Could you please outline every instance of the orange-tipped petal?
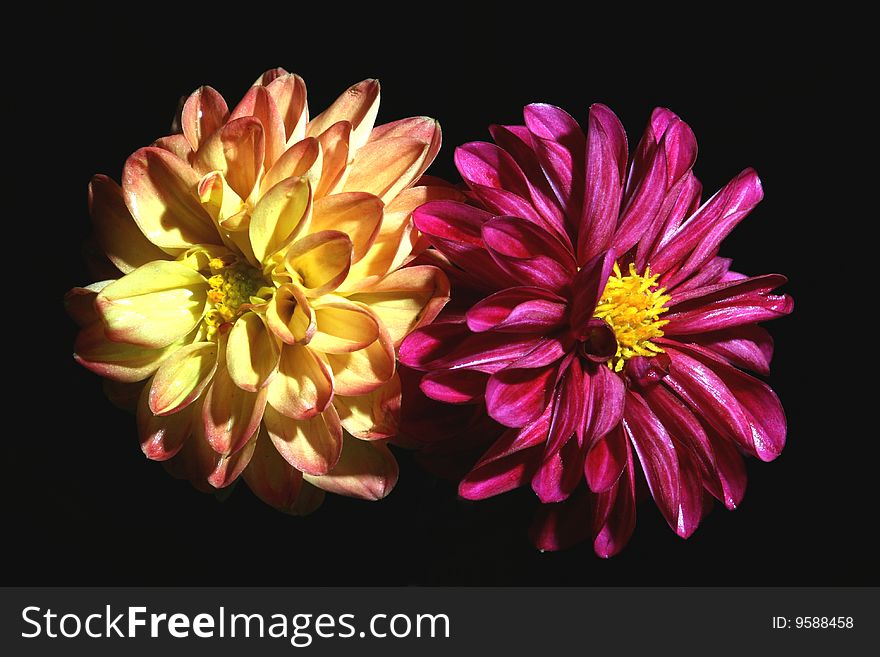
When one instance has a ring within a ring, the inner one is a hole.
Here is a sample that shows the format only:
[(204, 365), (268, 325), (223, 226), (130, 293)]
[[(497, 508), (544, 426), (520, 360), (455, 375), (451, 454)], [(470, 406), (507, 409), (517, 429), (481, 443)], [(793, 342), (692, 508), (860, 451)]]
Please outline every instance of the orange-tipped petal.
[(305, 129), (309, 119), (308, 112), (306, 86), (302, 78), (295, 74), (283, 74), (278, 76), (269, 83), (267, 89), (275, 102), (284, 124), (288, 147), (301, 140), (305, 137)]
[(351, 150), (353, 154), (366, 143), (373, 128), (379, 107), (380, 99), (380, 86), (378, 80), (372, 79), (367, 79), (352, 86), (340, 95), (334, 103), (310, 122), (307, 127), (307, 134), (311, 136), (318, 136), (339, 121), (347, 121), (352, 125), (351, 142)]
[(378, 320), (379, 338), (369, 346), (363, 349), (349, 353), (337, 354), (328, 353), (322, 355), (332, 369), (334, 378), (334, 389), (337, 395), (356, 396), (370, 393), (392, 378), (395, 372), (395, 355), (394, 346), (389, 334), (382, 324)]
[(365, 440), (375, 440), (393, 437), (398, 433), (401, 397), (401, 386), (399, 377), (395, 374), (390, 380), (369, 394), (353, 397), (334, 396), (333, 404), (339, 415), (343, 428), (357, 438)]
[(341, 297), (333, 297), (330, 301), (322, 300), (320, 304), (315, 306), (316, 330), (308, 346), (319, 352), (339, 354), (353, 352), (367, 347), (379, 338), (379, 329), (376, 319), (371, 313), (360, 306)]
[(333, 382), (332, 373), (328, 365), (306, 346), (294, 345), (285, 345), (282, 350), (278, 371), (268, 388), (268, 404), (281, 414), (299, 420), (304, 420), (325, 411), (333, 396)]
[(196, 342), (178, 349), (162, 363), (153, 378), (149, 395), (149, 409), (153, 414), (162, 416), (179, 412), (197, 399), (210, 381), (217, 364), (217, 344), (213, 342)]
[(304, 223), (308, 221), (311, 211), (311, 194), (308, 182), (300, 178), (289, 178), (276, 185), (261, 198), (254, 209), (249, 224), (249, 236), (255, 257), (262, 262), (286, 245), (302, 228)]
[(126, 205), (141, 231), (150, 242), (163, 249), (183, 249), (198, 244), (218, 243), (219, 238), (211, 219), (203, 209), (197, 195), (199, 176), (191, 167), (170, 152), (154, 147), (147, 147), (139, 150), (129, 157), (123, 169), (122, 186)]
[(311, 229), (314, 232), (325, 230), (337, 230), (345, 233), (350, 237), (352, 244), (352, 264), (365, 256), (375, 241), (382, 224), (384, 203), (377, 197), (365, 192), (346, 192), (320, 198), (314, 202)]
[(152, 413), (149, 406), (151, 385), (143, 387), (137, 407), (137, 424), (140, 444), (143, 452), (149, 459), (159, 461), (168, 460), (177, 454), (192, 431), (193, 423), (193, 409), (187, 408), (178, 413), (166, 416), (157, 416)]
[(315, 187), (314, 197), (319, 198), (331, 194), (343, 185), (348, 174), (348, 167), (350, 160), (350, 142), (352, 126), (346, 121), (340, 121), (326, 130), (317, 137), (322, 151), (322, 165), (320, 183)]
[(304, 177), (314, 189), (320, 180), (322, 167), (322, 154), (320, 144), (317, 139), (307, 138), (297, 143), (287, 150), (274, 164), (268, 171), (261, 182), (261, 192), (265, 193), (284, 179)]
[(272, 97), (266, 87), (260, 86), (252, 86), (230, 115), (231, 120), (251, 116), (256, 118), (261, 122), (265, 140), (265, 147), (263, 164), (267, 171), (284, 152), (286, 143), (285, 127), (282, 117)]
[(200, 430), (213, 450), (220, 454), (229, 454), (239, 450), (258, 429), (266, 404), (267, 388), (263, 388), (256, 392), (248, 392), (235, 385), (228, 373), (225, 363), (221, 362), (204, 397)]
[(371, 501), (379, 500), (387, 496), (397, 483), (399, 471), (397, 463), (393, 455), (385, 444), (360, 440), (346, 435), (341, 458), (332, 471), (325, 476), (312, 476), (304, 473), (304, 480), (328, 492)]
[(74, 287), (65, 294), (64, 301), (65, 309), (77, 325), (84, 328), (100, 319), (95, 309), (95, 299), (100, 291), (114, 281), (108, 280), (92, 284), (85, 287)]
[[(410, 332), (421, 326), (431, 322), (439, 313), (449, 300), (450, 286), (447, 276), (438, 268), (426, 265), (409, 267), (392, 272), (370, 288), (348, 297), (352, 301), (367, 305), (386, 327), (396, 349)], [(320, 316), (317, 329), (321, 331)]]
[(266, 309), (266, 319), (268, 327), (283, 342), (289, 344), (308, 343), (316, 331), (316, 322), (314, 312), (307, 298), (299, 286), (291, 284), (284, 284), (276, 290)]
[(194, 151), (190, 143), (183, 134), (174, 134), (159, 138), (150, 145), (169, 152), (176, 156), (185, 162), (191, 162), (191, 158), (193, 157)]
[(149, 348), (162, 348), (174, 342), (190, 332), (200, 321), (206, 309), (208, 283), (199, 273), (181, 263), (172, 261), (155, 261), (142, 266), (104, 288), (96, 298), (96, 308), (106, 327), (106, 334), (109, 339)]
[(220, 455), (213, 451), (203, 440), (199, 440), (207, 462), (208, 457), (213, 459), (213, 467), (206, 478), (209, 484), (215, 488), (219, 489), (227, 487), (236, 481), (239, 476), (244, 472), (252, 458), (257, 442), (257, 433), (245, 443), (242, 448), (229, 455)]
[(202, 145), (194, 159), (194, 168), (203, 175), (213, 171), (222, 172), (230, 186), (242, 199), (248, 199), (254, 188), (262, 167), (265, 151), (265, 139), (263, 127), (259, 119), (249, 116), (229, 121)]
[(369, 143), (359, 150), (349, 170), (348, 176), (341, 191), (365, 191), (380, 197), (386, 203), (390, 202), (401, 191), (412, 184), (424, 170), (422, 167), (429, 149), (428, 145), (419, 140), (406, 137), (397, 137)]
[(184, 105), (181, 116), (181, 124), (183, 133), (193, 150), (198, 150), (199, 146), (224, 125), (229, 115), (227, 103), (219, 92), (209, 86), (202, 86), (190, 95)]
[(345, 280), (351, 265), (352, 243), (348, 235), (339, 231), (327, 230), (310, 234), (294, 242), (289, 248), (285, 256), (285, 268), (303, 288), (308, 297), (318, 297), (334, 290)]
[(247, 391), (254, 392), (268, 384), (278, 365), (280, 353), (280, 346), (274, 334), (268, 330), (262, 318), (254, 312), (246, 312), (235, 323), (229, 334), (226, 349), (226, 363), (230, 376), (237, 386)]
[(339, 460), (342, 448), (342, 430), (338, 416), (333, 406), (329, 405), (325, 411), (306, 420), (295, 420), (275, 411), (271, 406), (267, 406), (264, 421), (270, 437), (280, 455), (290, 464), (304, 473), (319, 475), (325, 474), (333, 468)]
[(122, 189), (116, 182), (104, 175), (95, 175), (89, 185), (89, 206), (97, 242), (106, 255), (121, 272), (127, 273), (142, 265), (155, 260), (165, 260), (169, 258), (168, 254), (148, 240), (141, 231), (125, 204)]
[(161, 349), (146, 349), (142, 347), (108, 340), (102, 322), (95, 322), (79, 332), (74, 345), (74, 358), (81, 365), (103, 377), (122, 382), (136, 382), (147, 378), (157, 370), (164, 359), (180, 346), (178, 342)]
[(298, 515), (295, 510), (300, 492), (303, 487), (302, 473), (284, 460), (275, 448), (264, 427), (257, 438), (254, 452), (250, 462), (243, 474), (244, 479), (253, 493), (265, 503), (281, 511)]

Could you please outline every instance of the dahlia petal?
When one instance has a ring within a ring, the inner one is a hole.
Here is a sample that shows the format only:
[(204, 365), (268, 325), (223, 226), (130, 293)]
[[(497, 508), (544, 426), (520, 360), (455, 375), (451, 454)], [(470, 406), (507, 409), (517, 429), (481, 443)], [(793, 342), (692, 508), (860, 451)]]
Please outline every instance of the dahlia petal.
[(458, 147), (454, 154), (454, 160), (457, 168), (463, 179), (470, 185), (480, 186), (506, 190), (522, 198), (530, 198), (530, 191), (528, 183), (524, 174), (518, 165), (508, 153), (494, 144), (483, 142), (471, 142)]
[(95, 301), (97, 311), (105, 325), (107, 337), (112, 340), (150, 348), (162, 348), (174, 342), (190, 332), (202, 318), (207, 304), (207, 282), (199, 273), (178, 262), (166, 261), (155, 261), (142, 266), (102, 289)]
[(396, 366), (394, 346), (387, 331), (378, 321), (379, 338), (368, 347), (349, 353), (322, 355), (333, 371), (335, 392), (344, 396), (357, 396), (370, 393), (389, 380), (394, 375)]
[(398, 465), (393, 455), (386, 445), (379, 442), (361, 440), (346, 435), (341, 457), (335, 467), (328, 474), (321, 476), (304, 475), (304, 479), (312, 485), (325, 491), (349, 497), (371, 501), (382, 499), (392, 491), (397, 482), (399, 474)]
[(481, 400), (484, 394), (488, 377), (486, 373), (467, 370), (452, 371), (442, 370), (425, 373), (419, 385), (422, 392), (431, 399), (452, 404), (472, 403)]
[(426, 158), (425, 169), (433, 161), (441, 145), (441, 132), (439, 124), (434, 118), (423, 116), (418, 116), (398, 120), (375, 127), (369, 135), (369, 142), (375, 142), (390, 138), (405, 137), (418, 140), (429, 146)]
[[(612, 490), (598, 495), (594, 515), (594, 551), (599, 557), (608, 558), (617, 554), (625, 547), (634, 530), (636, 515), (635, 492), (635, 477), (633, 460), (631, 454), (627, 458), (627, 466), (624, 474)], [(626, 442), (627, 451), (631, 450), (627, 441)]]
[(279, 363), (280, 349), (277, 338), (267, 327), (262, 317), (253, 312), (245, 312), (234, 324), (228, 336), (226, 348), (226, 363), (230, 376), (237, 386), (247, 391), (255, 392), (269, 383)]
[(677, 298), (689, 293), (693, 290), (703, 287), (733, 280), (737, 280), (745, 276), (733, 274), (730, 270), (732, 263), (732, 259), (719, 257), (716, 256), (708, 260), (699, 270), (695, 272), (688, 278), (675, 286), (674, 293)]
[(95, 299), (100, 291), (112, 282), (112, 279), (91, 284), (85, 287), (74, 287), (65, 294), (64, 300), (65, 310), (79, 327), (84, 328), (95, 322), (99, 322), (100, 318), (95, 309)]
[(612, 247), (619, 253), (625, 253), (643, 237), (655, 220), (666, 195), (667, 171), (666, 151), (660, 144), (651, 154), (644, 177), (638, 178), (631, 176), (627, 186), (624, 204), (612, 242)]
[(161, 364), (154, 377), (149, 393), (149, 409), (153, 414), (161, 416), (179, 412), (197, 399), (209, 383), (217, 365), (217, 345), (213, 342), (196, 342), (178, 349)]
[(376, 440), (390, 438), (398, 434), (401, 399), (401, 384), (398, 376), (393, 376), (390, 380), (375, 390), (365, 395), (347, 397), (339, 395), (335, 396), (333, 402), (343, 427), (346, 431), (361, 440)]
[(143, 387), (136, 410), (138, 432), (141, 448), (147, 458), (157, 461), (165, 461), (176, 455), (182, 447), (184, 442), (191, 434), (193, 425), (193, 413), (190, 408), (167, 416), (158, 416), (153, 414), (149, 406), (150, 391), (151, 387), (148, 385)]
[(297, 420), (278, 413), (272, 406), (267, 406), (263, 419), (269, 435), (279, 453), (286, 461), (303, 473), (317, 475), (325, 474), (333, 468), (340, 458), (342, 447), (342, 430), (337, 413), (332, 405), (328, 405), (324, 411), (305, 420)]
[(262, 124), (258, 118), (251, 116), (244, 116), (230, 121), (205, 142), (198, 152), (194, 161), (194, 167), (203, 174), (217, 170), (222, 172), (232, 189), (243, 199), (247, 199), (251, 196), (262, 169), (265, 153), (265, 134)]
[(702, 185), (692, 172), (688, 171), (667, 193), (654, 219), (636, 245), (636, 254), (635, 263), (638, 270), (643, 271), (647, 265), (652, 263), (657, 254), (668, 242), (679, 228), (683, 220), (694, 213), (699, 208)]
[(266, 83), (267, 89), (273, 100), (284, 124), (288, 148), (305, 137), (305, 127), (308, 121), (308, 109), (306, 99), (307, 94), (305, 83), (301, 77), (295, 74), (290, 74), (285, 72)]
[(526, 369), (543, 367), (561, 360), (570, 352), (570, 345), (566, 344), (568, 343), (556, 338), (540, 338), (528, 352), (511, 363), (511, 367)]
[(122, 185), (125, 202), (140, 230), (150, 242), (163, 249), (182, 249), (197, 244), (217, 243), (219, 238), (210, 218), (202, 208), (197, 196), (198, 174), (184, 162), (167, 151), (153, 147), (146, 147), (135, 152), (126, 162), (123, 170)]
[(89, 185), (89, 207), (96, 238), (100, 247), (115, 266), (124, 273), (128, 273), (140, 266), (152, 261), (169, 259), (167, 253), (149, 241), (138, 227), (125, 204), (121, 187), (108, 177), (103, 175), (95, 175)]
[(325, 110), (308, 123), (306, 130), (308, 136), (318, 136), (333, 125), (340, 121), (347, 121), (352, 125), (351, 142), (351, 150), (352, 154), (356, 153), (367, 141), (373, 128), (379, 107), (380, 99), (380, 88), (379, 81), (374, 79), (368, 79), (351, 86), (344, 92)]
[(567, 499), (583, 477), (583, 449), (576, 441), (569, 441), (560, 449), (545, 457), (540, 466), (531, 479), (531, 488), (543, 504), (561, 502)]
[(277, 374), (269, 384), (267, 402), (278, 412), (293, 419), (304, 420), (325, 411), (333, 396), (333, 377), (329, 366), (306, 346), (296, 345), (286, 345), (282, 348)]
[(620, 423), (616, 427), (594, 443), (587, 453), (584, 463), (584, 472), (587, 484), (594, 493), (603, 493), (609, 491), (619, 480), (626, 467), (629, 456), (629, 450), (626, 444), (626, 436)]
[(352, 262), (359, 260), (368, 252), (377, 237), (383, 217), (383, 204), (381, 200), (370, 194), (363, 192), (346, 192), (318, 199), (314, 202), (310, 231), (315, 232), (326, 230), (336, 230), (346, 233), (352, 241)]
[(737, 401), (747, 423), (748, 429), (738, 436), (744, 441), (738, 441), (748, 452), (755, 453), (762, 461), (771, 461), (779, 455), (784, 447), (786, 436), (786, 418), (780, 401), (771, 388), (763, 382), (731, 366), (704, 348), (691, 344), (673, 344), (676, 351), (670, 354), (674, 365), (682, 361), (682, 351), (687, 352), (692, 359), (711, 369)]
[(629, 390), (622, 425), (640, 460), (651, 494), (671, 528), (682, 538), (690, 537), (702, 518), (702, 485), (694, 457), (687, 446), (672, 439), (662, 423), (638, 394)]
[(343, 187), (343, 191), (364, 191), (379, 197), (383, 202), (388, 203), (401, 191), (412, 184), (424, 170), (424, 164), (430, 147), (420, 140), (406, 137), (395, 137), (367, 143), (357, 152)]
[(209, 86), (202, 86), (190, 95), (185, 102), (181, 116), (181, 125), (183, 134), (193, 150), (198, 150), (199, 146), (224, 125), (229, 117), (228, 106), (221, 94)]
[(569, 284), (576, 271), (576, 265), (570, 251), (557, 238), (537, 227), (515, 218), (497, 217), (486, 222), (481, 229), (483, 241), (498, 266), (524, 285), (533, 285), (557, 291)]
[(584, 422), (584, 415), (586, 403), (584, 373), (579, 359), (574, 358), (565, 370), (556, 387), (545, 455), (550, 455), (558, 451), (574, 437), (579, 445), (583, 442)]
[(308, 138), (296, 143), (283, 153), (265, 174), (260, 183), (260, 189), (263, 194), (279, 183), (289, 178), (305, 178), (314, 190), (319, 183), (322, 175), (323, 159), (320, 143), (314, 138)]
[(251, 459), (243, 474), (244, 479), (253, 493), (265, 503), (283, 512), (297, 515), (296, 508), (299, 495), (303, 485), (302, 473), (284, 460), (278, 452), (266, 431), (262, 429), (255, 443), (255, 448)]
[(651, 262), (652, 270), (662, 275), (660, 283), (669, 289), (686, 279), (716, 254), (719, 244), (731, 231), (764, 197), (760, 181), (754, 170), (746, 169), (706, 202), (696, 213), (686, 220)]
[(190, 143), (183, 134), (175, 134), (162, 137), (154, 141), (151, 146), (165, 150), (176, 156), (184, 162), (190, 162), (193, 156), (194, 152)]
[(321, 300), (320, 305), (315, 305), (316, 330), (308, 346), (318, 352), (341, 354), (357, 351), (365, 348), (377, 340), (379, 336), (379, 329), (377, 321), (371, 313), (358, 304), (338, 296), (332, 301)]
[(770, 371), (770, 364), (773, 353), (773, 339), (766, 330), (758, 326), (743, 326), (732, 329), (692, 336), (688, 339), (721, 356), (734, 366), (753, 371), (764, 376), (768, 376)]
[(253, 117), (259, 120), (264, 138), (264, 157), (260, 164), (264, 165), (264, 170), (269, 170), (285, 150), (286, 138), (284, 121), (271, 95), (266, 87), (256, 85), (251, 87), (230, 115), (230, 122), (246, 117)]
[(545, 410), (550, 400), (558, 369), (557, 365), (549, 365), (544, 367), (527, 369), (509, 367), (492, 374), (486, 386), (485, 398), (488, 415), (506, 427), (523, 427), (540, 416)]
[(529, 535), (536, 548), (543, 551), (556, 551), (568, 548), (584, 540), (590, 536), (591, 528), (589, 521), (592, 511), (591, 496), (581, 488), (563, 503), (557, 504), (542, 504), (536, 511), (529, 529)]
[(531, 134), (535, 152), (551, 186), (567, 216), (571, 218), (580, 216), (583, 197), (585, 138), (584, 134), (577, 122), (563, 110), (552, 105), (535, 103), (526, 106), (523, 113), (526, 126)]
[(530, 481), (541, 463), (542, 446), (536, 445), (509, 454), (487, 463), (475, 467), (460, 482), (458, 490), (460, 496), (469, 500), (480, 500), (495, 496), (522, 486)]
[(606, 251), (596, 255), (581, 267), (572, 280), (571, 287), (573, 293), (571, 314), (570, 319), (572, 328), (579, 339), (583, 339), (586, 335), (585, 331), (593, 318), (596, 306), (601, 298), (616, 259), (616, 254), (612, 251)]
[(167, 357), (180, 347), (180, 341), (159, 349), (149, 349), (125, 343), (107, 340), (102, 322), (95, 322), (81, 330), (77, 336), (74, 346), (74, 358), (81, 365), (100, 376), (121, 382), (132, 382), (141, 381), (153, 374)]
[(466, 314), (468, 327), (475, 332), (491, 330), (503, 332), (515, 332), (547, 334), (560, 327), (564, 321), (567, 313), (567, 305), (564, 299), (542, 288), (529, 286), (504, 289), (480, 301), (469, 309)]
[(307, 297), (299, 286), (291, 284), (284, 284), (278, 288), (266, 307), (266, 321), (269, 328), (281, 341), (287, 344), (308, 343), (316, 331), (316, 324), (315, 315)]
[(319, 297), (336, 289), (345, 279), (349, 272), (352, 255), (352, 242), (348, 235), (342, 232), (333, 230), (325, 230), (320, 232), (309, 234), (291, 244), (286, 253), (284, 263), (286, 268), (303, 287), (307, 297)]
[(368, 306), (388, 331), (395, 348), (399, 347), (405, 337), (418, 327), (428, 324), (437, 316), (449, 299), (450, 288), (448, 279), (443, 272), (435, 267), (422, 265), (412, 266), (392, 272), (370, 287), (348, 297), (350, 301)]
[(211, 457), (214, 461), (213, 467), (206, 478), (209, 484), (215, 488), (220, 489), (227, 487), (234, 483), (247, 467), (254, 453), (258, 435), (253, 435), (242, 448), (228, 455), (220, 455), (213, 452), (204, 440), (199, 440), (206, 457)]
[(577, 255), (579, 263), (586, 263), (610, 246), (612, 236), (617, 224), (624, 181), (628, 150), (625, 130), (614, 113), (604, 105), (594, 104), (590, 108), (587, 138), (587, 148), (585, 166), (585, 195), (578, 233)]
[[(317, 137), (321, 149), (322, 159), (320, 179), (317, 185), (313, 187), (314, 193), (314, 198), (321, 198), (341, 190), (342, 186), (349, 175), (350, 150), (351, 124), (346, 121), (340, 121), (323, 132)], [(357, 191), (369, 191), (367, 190), (353, 190)]]
[(471, 189), (480, 201), (482, 205), (496, 215), (514, 216), (528, 221), (549, 232), (552, 228), (529, 201), (510, 191), (477, 184), (471, 184)]
[[(257, 392), (245, 391), (234, 383), (224, 363), (220, 362), (212, 381), (204, 397), (201, 422), (196, 427), (214, 451), (223, 456), (239, 451), (257, 431), (265, 409), (268, 389), (264, 387)], [(221, 343), (221, 354), (225, 351)]]
[(610, 368), (603, 366), (598, 366), (589, 377), (584, 376), (586, 406), (586, 443), (589, 445), (603, 437), (617, 425), (622, 417), (624, 409), (626, 388), (621, 377), (611, 372)]
[(311, 191), (308, 183), (300, 178), (288, 178), (272, 187), (257, 203), (252, 213), (248, 229), (249, 238), (256, 258), (261, 262), (288, 244), (301, 230), (303, 225), (308, 219), (311, 209)]

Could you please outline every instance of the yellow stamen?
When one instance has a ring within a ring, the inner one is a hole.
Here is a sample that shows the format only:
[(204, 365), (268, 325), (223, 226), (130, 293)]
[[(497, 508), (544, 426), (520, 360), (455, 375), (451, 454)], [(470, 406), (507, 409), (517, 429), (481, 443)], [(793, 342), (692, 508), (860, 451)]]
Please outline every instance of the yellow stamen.
[(623, 276), (616, 262), (595, 311), (595, 317), (605, 320), (613, 330), (617, 341), (617, 352), (608, 362), (609, 368), (616, 372), (622, 371), (626, 360), (635, 356), (651, 357), (664, 352), (661, 347), (650, 341), (654, 338), (662, 337), (664, 332), (660, 329), (669, 322), (658, 318), (669, 309), (665, 306), (672, 297), (664, 294), (665, 288), (656, 287), (658, 275), (651, 275), (650, 267), (646, 268), (643, 276), (638, 274), (634, 265), (629, 264), (629, 275)]
[(208, 280), (210, 287), (208, 298), (213, 307), (204, 317), (207, 339), (214, 339), (220, 327), (226, 323), (230, 323), (242, 313), (244, 304), (250, 304), (261, 289), (266, 285), (258, 270), (243, 264), (227, 264), (219, 258), (213, 258), (208, 264), (214, 274)]

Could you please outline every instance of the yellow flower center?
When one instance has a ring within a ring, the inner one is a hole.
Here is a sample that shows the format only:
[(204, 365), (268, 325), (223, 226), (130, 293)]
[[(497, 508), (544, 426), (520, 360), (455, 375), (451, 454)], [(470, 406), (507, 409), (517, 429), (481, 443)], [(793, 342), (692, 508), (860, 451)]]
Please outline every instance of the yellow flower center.
[(207, 329), (207, 339), (213, 339), (221, 325), (232, 322), (247, 309), (246, 305), (265, 302), (266, 282), (258, 270), (246, 264), (239, 262), (229, 264), (220, 258), (213, 258), (208, 262), (212, 275), (208, 279), (209, 286), (208, 299), (212, 306), (204, 318)]
[(595, 317), (605, 320), (613, 330), (617, 341), (617, 352), (608, 362), (608, 366), (617, 373), (622, 369), (626, 360), (635, 356), (651, 357), (663, 352), (662, 348), (650, 341), (663, 335), (662, 327), (669, 321), (658, 319), (660, 315), (668, 310), (666, 303), (672, 298), (664, 293), (666, 288), (658, 288), (656, 284), (657, 276), (650, 273), (650, 267), (646, 268), (643, 275), (638, 274), (634, 265), (629, 264), (629, 275), (623, 276), (616, 262), (595, 311)]

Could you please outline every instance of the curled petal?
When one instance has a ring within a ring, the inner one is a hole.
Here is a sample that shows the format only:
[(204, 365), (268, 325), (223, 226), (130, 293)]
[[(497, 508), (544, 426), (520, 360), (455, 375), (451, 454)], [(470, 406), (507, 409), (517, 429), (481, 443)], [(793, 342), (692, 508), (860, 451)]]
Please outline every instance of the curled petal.
[(244, 390), (255, 392), (268, 384), (278, 365), (280, 354), (279, 341), (272, 332), (268, 330), (262, 317), (253, 312), (247, 312), (236, 321), (229, 334), (226, 349), (226, 362), (229, 374), (235, 384)]
[(347, 121), (352, 125), (351, 142), (352, 153), (357, 152), (368, 140), (378, 112), (380, 99), (380, 88), (379, 81), (374, 79), (368, 79), (352, 86), (344, 92), (325, 110), (311, 121), (306, 128), (306, 133), (311, 136), (318, 136), (333, 125), (340, 121)]
[(600, 439), (615, 427), (621, 419), (625, 403), (625, 386), (621, 377), (611, 372), (608, 367), (601, 366), (596, 368), (589, 377), (584, 377), (585, 388), (586, 410), (586, 439), (588, 444)]
[(325, 491), (355, 498), (373, 501), (386, 497), (396, 485), (399, 473), (397, 462), (387, 446), (380, 442), (359, 440), (350, 436), (345, 436), (341, 457), (334, 468), (327, 474), (320, 476), (304, 475), (304, 480)]
[(168, 358), (161, 365), (153, 378), (149, 393), (149, 410), (156, 415), (166, 415), (180, 412), (196, 399), (210, 382), (217, 364), (217, 345), (213, 342), (196, 342), (178, 349)]
[(295, 74), (290, 74), (286, 72), (277, 76), (269, 82), (265, 83), (283, 121), (288, 147), (297, 142), (301, 141), (305, 136), (305, 127), (308, 121), (308, 114), (306, 86), (301, 77)]
[(310, 341), (316, 330), (316, 321), (314, 312), (307, 297), (299, 286), (292, 284), (285, 284), (278, 288), (266, 308), (266, 322), (271, 331), (283, 342), (291, 345), (299, 343), (306, 344)]
[(488, 380), (488, 375), (482, 372), (467, 370), (452, 371), (446, 370), (438, 370), (424, 374), (419, 385), (422, 392), (430, 398), (442, 402), (453, 404), (473, 403), (483, 398)]
[(357, 396), (370, 393), (392, 378), (395, 372), (395, 350), (389, 334), (382, 324), (376, 321), (380, 336), (373, 343), (362, 349), (348, 353), (327, 353), (322, 356), (330, 366), (333, 372), (335, 392), (345, 396)]
[(539, 417), (543, 413), (550, 401), (558, 369), (557, 365), (549, 365), (541, 368), (524, 369), (509, 367), (494, 373), (488, 381), (485, 394), (487, 411), (492, 418), (507, 427), (522, 427)]
[(102, 289), (95, 301), (97, 311), (106, 327), (107, 337), (112, 340), (150, 348), (162, 348), (188, 334), (202, 318), (207, 304), (207, 282), (199, 273), (180, 263), (169, 261), (156, 261), (144, 265)]
[(324, 411), (305, 420), (297, 420), (283, 415), (270, 406), (266, 407), (264, 422), (269, 435), (280, 455), (289, 463), (303, 473), (317, 475), (325, 474), (331, 470), (339, 460), (342, 448), (342, 430), (339, 418), (333, 406), (329, 404)]
[(374, 315), (362, 306), (340, 297), (330, 301), (322, 300), (320, 304), (315, 306), (316, 330), (308, 346), (319, 352), (339, 354), (357, 351), (365, 348), (377, 340), (379, 336), (379, 328), (377, 320)]
[(137, 426), (141, 448), (147, 458), (158, 461), (165, 461), (176, 455), (192, 432), (193, 426), (193, 413), (190, 408), (167, 416), (158, 416), (153, 414), (149, 406), (149, 401), (151, 386), (147, 385), (143, 387), (137, 407)]
[(503, 332), (516, 332), (548, 334), (561, 326), (567, 314), (567, 305), (564, 299), (542, 288), (530, 286), (522, 286), (503, 290), (483, 299), (469, 309), (466, 314), (468, 327), (475, 332), (491, 330)]
[(65, 294), (64, 301), (65, 309), (72, 319), (81, 327), (86, 327), (95, 322), (99, 322), (100, 319), (95, 309), (95, 299), (100, 291), (114, 281), (106, 280), (83, 287), (74, 287)]
[(231, 188), (243, 199), (248, 199), (253, 191), (263, 165), (265, 150), (265, 134), (263, 126), (257, 117), (247, 116), (229, 121), (200, 148), (193, 165), (203, 174), (216, 170), (222, 171)]
[(288, 178), (271, 188), (259, 201), (252, 212), (248, 230), (250, 241), (256, 259), (262, 262), (289, 243), (301, 229), (301, 224), (307, 220), (311, 210), (311, 195), (308, 183), (300, 178)]
[(384, 203), (374, 195), (364, 192), (345, 192), (318, 199), (314, 202), (311, 226), (312, 233), (327, 230), (339, 231), (348, 235), (352, 243), (352, 263), (356, 262), (364, 257), (374, 243), (382, 223)]
[(183, 133), (193, 150), (198, 150), (199, 146), (224, 125), (229, 117), (228, 107), (221, 94), (209, 86), (202, 86), (190, 95), (184, 105), (181, 117), (181, 122)]
[(603, 437), (595, 442), (588, 452), (584, 464), (584, 472), (588, 486), (594, 493), (601, 493), (610, 490), (616, 483), (625, 469), (630, 454), (626, 443), (627, 439), (622, 427), (620, 423)]
[(295, 419), (304, 420), (323, 412), (327, 407), (333, 396), (333, 375), (328, 365), (306, 346), (296, 345), (285, 345), (282, 350), (277, 373), (269, 385), (268, 394), (268, 402), (275, 410), (284, 415)]
[(364, 440), (375, 440), (393, 437), (398, 433), (401, 399), (401, 385), (399, 377), (395, 375), (389, 381), (370, 393), (358, 396), (335, 396), (333, 402), (345, 430), (357, 438)]
[(352, 240), (343, 232), (332, 230), (327, 230), (316, 233), (312, 233), (296, 241), (288, 248), (284, 262), (286, 269), (303, 288), (308, 297), (318, 297), (333, 291), (345, 280), (351, 266), (352, 250)]
[(264, 159), (260, 162), (266, 170), (270, 169), (284, 151), (286, 142), (285, 127), (282, 117), (271, 95), (266, 87), (256, 85), (251, 87), (230, 115), (230, 122), (243, 117), (253, 117), (259, 120), (264, 137)]
[(323, 159), (321, 147), (317, 139), (309, 137), (295, 144), (283, 153), (267, 172), (260, 183), (261, 193), (264, 194), (280, 182), (289, 178), (305, 178), (314, 190), (321, 178)]

